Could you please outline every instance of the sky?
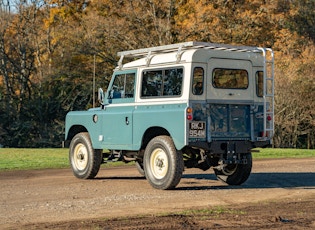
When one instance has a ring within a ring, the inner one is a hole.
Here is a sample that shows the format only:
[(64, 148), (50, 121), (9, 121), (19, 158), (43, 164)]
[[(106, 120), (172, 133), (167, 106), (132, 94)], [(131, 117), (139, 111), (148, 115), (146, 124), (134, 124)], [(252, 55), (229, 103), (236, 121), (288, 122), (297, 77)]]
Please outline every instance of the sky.
[(10, 11), (12, 13), (16, 12), (18, 11), (17, 6), (23, 4), (30, 4), (34, 3), (36, 4), (40, 4), (41, 0), (0, 0), (0, 8), (5, 9), (3, 10)]

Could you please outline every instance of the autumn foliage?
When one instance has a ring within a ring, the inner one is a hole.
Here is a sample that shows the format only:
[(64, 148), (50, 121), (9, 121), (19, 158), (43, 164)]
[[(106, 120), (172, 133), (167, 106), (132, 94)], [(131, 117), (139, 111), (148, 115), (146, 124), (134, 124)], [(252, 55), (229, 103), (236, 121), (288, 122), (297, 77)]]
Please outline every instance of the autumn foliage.
[(118, 51), (189, 41), (201, 41), (218, 43), (270, 47), (275, 50), (276, 120), (274, 147), (315, 148), (315, 40), (315, 0), (277, 0), (273, 1), (251, 0), (151, 0), (147, 1), (139, 0), (46, 0), (14, 1), (14, 5), (8, 1), (1, 0), (0, 5), (0, 144), (12, 147), (58, 147), (63, 139), (63, 130), (65, 114), (71, 110), (85, 110), (93, 105), (92, 77), (95, 63), (96, 88), (101, 87), (106, 88), (112, 72), (118, 60), (116, 55)]

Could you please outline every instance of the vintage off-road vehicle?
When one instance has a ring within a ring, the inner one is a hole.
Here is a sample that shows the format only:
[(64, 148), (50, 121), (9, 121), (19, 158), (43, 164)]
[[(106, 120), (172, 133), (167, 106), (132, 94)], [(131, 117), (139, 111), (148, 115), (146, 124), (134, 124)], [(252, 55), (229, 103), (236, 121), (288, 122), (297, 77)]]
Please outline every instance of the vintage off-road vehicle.
[[(194, 167), (206, 170), (212, 167), (218, 179), (230, 185), (240, 185), (248, 179), (252, 166), (252, 152), (254, 148), (267, 146), (271, 144), (274, 128), (274, 55), (272, 50), (267, 48), (236, 46), (199, 42), (187, 42), (176, 44), (119, 52), (120, 59), (105, 94), (100, 88), (99, 93), (100, 107), (82, 111), (70, 111), (66, 117), (65, 137), (69, 147), (69, 159), (74, 175), (81, 179), (94, 178), (97, 174), (101, 164), (110, 161), (136, 162), (136, 166), (154, 188), (163, 189), (171, 189), (177, 186), (181, 179), (184, 167), (190, 168)], [(123, 59), (131, 58), (134, 60), (124, 64)]]

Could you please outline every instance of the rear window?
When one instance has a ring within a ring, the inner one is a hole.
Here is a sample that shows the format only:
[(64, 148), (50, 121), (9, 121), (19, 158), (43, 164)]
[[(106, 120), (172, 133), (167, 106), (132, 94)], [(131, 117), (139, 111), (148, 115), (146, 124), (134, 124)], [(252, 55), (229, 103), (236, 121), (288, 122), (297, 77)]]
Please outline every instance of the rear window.
[(227, 69), (217, 68), (213, 70), (212, 79), (213, 86), (216, 88), (225, 89), (247, 89), (248, 87), (248, 73), (246, 70), (242, 69)]

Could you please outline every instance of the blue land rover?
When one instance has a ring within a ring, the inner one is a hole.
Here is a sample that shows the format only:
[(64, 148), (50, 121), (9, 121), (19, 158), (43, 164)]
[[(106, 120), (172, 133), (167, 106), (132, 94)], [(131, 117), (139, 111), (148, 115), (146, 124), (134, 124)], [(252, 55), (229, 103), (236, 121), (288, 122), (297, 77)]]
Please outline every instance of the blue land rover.
[[(240, 185), (248, 179), (252, 168), (252, 152), (254, 148), (271, 145), (274, 128), (274, 55), (272, 50), (268, 48), (226, 45), (200, 42), (186, 42), (176, 44), (119, 52), (120, 59), (108, 87), (108, 91), (99, 90), (100, 107), (82, 111), (72, 111), (67, 114), (65, 132), (66, 141), (69, 145), (69, 159), (74, 175), (81, 179), (95, 178), (102, 163), (119, 160), (127, 162), (135, 162), (138, 169), (155, 189), (171, 189), (176, 187), (181, 179), (184, 167), (206, 170), (212, 167), (218, 179), (230, 185)], [(125, 59), (133, 60), (124, 64)]]

